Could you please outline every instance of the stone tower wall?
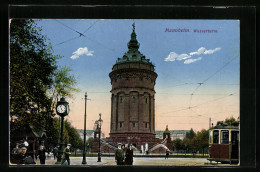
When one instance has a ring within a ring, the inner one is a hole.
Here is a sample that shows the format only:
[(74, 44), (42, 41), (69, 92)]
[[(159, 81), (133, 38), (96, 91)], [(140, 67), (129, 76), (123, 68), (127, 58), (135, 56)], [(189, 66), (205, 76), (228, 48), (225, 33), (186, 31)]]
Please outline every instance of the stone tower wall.
[(155, 129), (154, 124), (154, 96), (155, 92), (154, 90), (155, 80), (157, 75), (154, 71), (154, 67), (151, 63), (145, 64), (134, 62), (128, 62), (114, 65), (113, 70), (110, 74), (111, 81), (112, 87), (111, 94), (112, 92), (111, 101), (111, 134), (120, 133), (147, 133), (154, 134)]

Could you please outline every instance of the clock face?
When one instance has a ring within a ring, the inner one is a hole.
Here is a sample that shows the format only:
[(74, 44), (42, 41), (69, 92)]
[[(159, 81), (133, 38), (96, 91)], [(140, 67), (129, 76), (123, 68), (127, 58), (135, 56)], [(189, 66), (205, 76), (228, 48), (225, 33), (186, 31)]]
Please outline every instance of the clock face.
[(62, 113), (66, 112), (66, 107), (63, 105), (58, 105), (57, 107), (57, 111), (58, 113)]

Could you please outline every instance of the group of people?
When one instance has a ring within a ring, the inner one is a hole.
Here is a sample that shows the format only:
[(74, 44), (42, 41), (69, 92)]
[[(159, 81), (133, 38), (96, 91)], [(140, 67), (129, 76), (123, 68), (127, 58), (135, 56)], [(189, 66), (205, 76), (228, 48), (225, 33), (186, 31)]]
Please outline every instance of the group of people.
[(23, 143), (19, 144), (20, 143), (17, 143), (15, 148), (12, 150), (10, 158), (11, 163), (18, 164), (36, 164), (33, 158), (27, 154), (27, 145)]
[(118, 143), (118, 148), (116, 150), (115, 154), (115, 158), (117, 165), (133, 165), (133, 153), (132, 144), (128, 144), (128, 147), (126, 148), (124, 147), (126, 146), (120, 143)]
[[(10, 158), (11, 163), (16, 164), (36, 164), (33, 157), (29, 155), (28, 155), (27, 151), (28, 145), (27, 145), (23, 143), (16, 143), (16, 147), (12, 149), (11, 153)], [(35, 154), (35, 158), (37, 161), (37, 157), (39, 158), (41, 166), (45, 164), (46, 156), (47, 151), (44, 145), (40, 145), (40, 146), (36, 153)], [(61, 157), (61, 164), (65, 164), (66, 161), (69, 166), (70, 164), (70, 159), (69, 157), (71, 153), (70, 149), (71, 145), (72, 144), (67, 144), (67, 146), (68, 147), (64, 148), (63, 153)], [(57, 156), (58, 152), (58, 147), (55, 147), (53, 150), (54, 160)]]

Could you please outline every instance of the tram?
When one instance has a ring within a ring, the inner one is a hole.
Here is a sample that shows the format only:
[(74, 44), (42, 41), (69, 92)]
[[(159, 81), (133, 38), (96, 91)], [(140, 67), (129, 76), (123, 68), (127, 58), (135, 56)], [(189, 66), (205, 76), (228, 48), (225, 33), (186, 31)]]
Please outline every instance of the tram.
[(238, 122), (232, 125), (228, 125), (222, 122), (218, 122), (216, 126), (211, 128), (209, 131), (209, 156), (208, 160), (211, 162), (214, 161), (223, 163), (238, 164), (239, 162), (239, 124)]

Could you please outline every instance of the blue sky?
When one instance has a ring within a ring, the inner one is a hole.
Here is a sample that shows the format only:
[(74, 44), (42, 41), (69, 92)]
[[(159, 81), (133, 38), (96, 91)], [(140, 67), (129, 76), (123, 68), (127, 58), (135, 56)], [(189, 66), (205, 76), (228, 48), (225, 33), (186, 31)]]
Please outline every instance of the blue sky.
[[(37, 25), (42, 27), (42, 34), (46, 35), (53, 47), (54, 54), (64, 56), (58, 62), (60, 66), (70, 66), (78, 81), (76, 85), (81, 91), (73, 96), (70, 101), (72, 111), (68, 118), (72, 121), (72, 124), (78, 128), (83, 128), (82, 120), (82, 113), (84, 113), (84, 101), (83, 103), (84, 92), (88, 92), (90, 100), (88, 106), (89, 119), (87, 128), (91, 129), (93, 121), (98, 118), (98, 113), (103, 113), (103, 117), (106, 121), (103, 126), (107, 129), (106, 135), (109, 133), (110, 111), (110, 80), (108, 75), (116, 61), (117, 57), (122, 57), (127, 50), (127, 44), (130, 39), (130, 35), (132, 31), (132, 25), (135, 21), (135, 29), (140, 46), (139, 51), (152, 61), (158, 74), (155, 88), (156, 94), (156, 126), (158, 130), (164, 130), (167, 123), (170, 129), (185, 129), (194, 128), (197, 130), (208, 127), (208, 116), (217, 121), (230, 116), (239, 117), (239, 21), (235, 20), (98, 20), (58, 20), (43, 20), (37, 21)], [(197, 119), (198, 123), (186, 122), (186, 124), (181, 125), (188, 114)], [(206, 105), (191, 110), (177, 111), (186, 107), (201, 104), (205, 104), (206, 101)], [(189, 32), (166, 32), (167, 27), (169, 29), (189, 29)], [(197, 33), (193, 32), (194, 29), (201, 30), (214, 30), (218, 33)], [(80, 35), (79, 33), (84, 33), (85, 37)], [(200, 87), (198, 83), (201, 83), (205, 81)], [(227, 96), (234, 93), (237, 95)], [(231, 105), (227, 108), (223, 106)], [(228, 111), (233, 113), (224, 113)]]

